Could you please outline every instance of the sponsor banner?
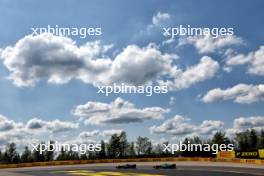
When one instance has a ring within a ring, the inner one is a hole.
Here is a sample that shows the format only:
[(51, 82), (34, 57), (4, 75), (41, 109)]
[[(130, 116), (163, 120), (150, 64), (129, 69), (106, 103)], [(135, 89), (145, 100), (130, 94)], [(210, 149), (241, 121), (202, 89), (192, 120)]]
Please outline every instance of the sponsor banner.
[(236, 158), (236, 156), (235, 151), (221, 151), (217, 153), (217, 158)]
[(264, 149), (259, 149), (259, 156), (260, 158), (264, 158)]
[(236, 158), (255, 159), (259, 158), (259, 154), (258, 150), (254, 150), (256, 151), (238, 151), (234, 152), (237, 154), (235, 154)]

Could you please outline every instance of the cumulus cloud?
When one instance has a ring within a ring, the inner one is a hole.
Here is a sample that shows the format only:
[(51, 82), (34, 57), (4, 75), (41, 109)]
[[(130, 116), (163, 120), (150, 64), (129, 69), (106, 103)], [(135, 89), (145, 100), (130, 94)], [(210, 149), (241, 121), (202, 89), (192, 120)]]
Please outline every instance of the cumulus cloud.
[(173, 81), (169, 80), (165, 81), (161, 80), (158, 82), (162, 85), (166, 85), (171, 90), (178, 90), (186, 88), (188, 88), (193, 85), (200, 82), (204, 81), (213, 77), (219, 69), (220, 66), (219, 66), (218, 62), (207, 56), (205, 56), (201, 58), (200, 62), (196, 65), (189, 67), (185, 70), (179, 69), (176, 66), (172, 69), (170, 74), (173, 78)]
[(143, 48), (136, 45), (129, 45), (120, 52), (116, 54), (114, 58), (107, 57), (107, 53), (113, 45), (104, 45), (99, 41), (87, 43), (79, 46), (70, 38), (44, 33), (37, 36), (27, 36), (18, 41), (15, 45), (4, 48), (0, 55), (3, 61), (4, 65), (9, 71), (9, 78), (17, 86), (33, 86), (38, 82), (42, 80), (47, 80), (47, 82), (57, 84), (64, 84), (74, 79), (81, 80), (82, 82), (96, 86), (101, 85), (112, 85), (114, 82), (118, 84), (123, 83), (133, 85), (141, 85), (155, 83), (158, 79), (162, 82), (167, 82), (175, 91), (183, 88), (187, 88), (196, 83), (212, 77), (218, 69), (218, 63), (209, 57), (203, 57), (198, 64), (188, 68), (184, 71), (174, 64), (174, 60), (179, 57), (174, 54), (162, 53), (157, 45), (151, 43)]
[[(109, 76), (106, 80), (111, 80), (111, 82), (122, 83), (135, 84), (133, 85), (143, 84), (147, 82), (151, 81), (164, 74), (166, 74), (171, 71), (172, 63), (173, 59), (177, 57), (176, 55), (167, 54), (163, 54), (159, 51), (158, 47), (154, 44), (150, 44), (146, 47), (140, 48), (135, 45), (130, 45), (126, 47), (123, 51), (116, 56), (112, 64), (111, 70)], [(110, 82), (107, 83), (110, 84)]]
[(220, 49), (230, 46), (237, 45), (241, 45), (243, 42), (244, 41), (240, 38), (234, 35), (220, 36), (219, 36), (215, 38), (213, 36), (207, 35), (203, 35), (205, 36), (192, 36), (181, 38), (180, 37), (178, 46), (182, 46), (188, 44), (192, 44), (197, 49), (199, 53), (203, 54), (208, 53), (212, 53)]
[(163, 118), (163, 114), (169, 111), (160, 107), (156, 107), (136, 108), (135, 105), (121, 98), (118, 98), (108, 104), (106, 103), (96, 102), (90, 101), (85, 104), (76, 106), (73, 113), (76, 116), (84, 120), (85, 124), (120, 124), (136, 122), (142, 122), (146, 120), (160, 119)]
[(119, 129), (113, 129), (109, 130), (105, 130), (99, 131), (101, 130), (85, 131), (81, 132), (79, 135), (80, 138), (88, 138), (101, 136), (105, 137), (106, 136), (112, 136), (114, 134), (119, 134), (123, 132), (125, 130)]
[(0, 115), (0, 133), (5, 134), (13, 135), (17, 134), (20, 135), (20, 133), (26, 133), (35, 134), (43, 132), (53, 133), (62, 132), (78, 129), (79, 125), (78, 123), (62, 121), (58, 120), (58, 119), (50, 121), (45, 121), (38, 118), (35, 118), (31, 119), (25, 123), (20, 122), (16, 122), (12, 120), (10, 120), (6, 117), (2, 115)]
[(150, 130), (152, 133), (161, 134), (166, 134), (183, 136), (192, 135), (209, 135), (213, 134), (217, 131), (221, 130), (223, 128), (224, 124), (222, 121), (218, 121), (208, 120), (203, 121), (200, 125), (194, 125), (189, 122), (191, 120), (187, 118), (179, 115), (176, 115), (176, 116), (163, 122), (161, 125), (157, 126), (156, 125), (151, 127)]
[(235, 119), (234, 118), (233, 127), (226, 130), (227, 135), (231, 137), (235, 135), (237, 133), (242, 132), (248, 129), (254, 129), (258, 131), (264, 129), (264, 116), (253, 116), (249, 117), (239, 117)]
[[(108, 50), (109, 45), (103, 46), (98, 42), (88, 43), (79, 47), (70, 38), (57, 36), (54, 36), (46, 33), (36, 36), (27, 36), (20, 40), (13, 46), (6, 47), (2, 52), (1, 55), (4, 64), (10, 72), (9, 79), (11, 79), (16, 86), (32, 86), (41, 79), (46, 79), (50, 82), (59, 84), (67, 82), (74, 78), (89, 82), (87, 78), (82, 78), (83, 73), (88, 77), (92, 76), (96, 77), (98, 74), (103, 73), (110, 63), (110, 59), (106, 58), (100, 59), (98, 57)], [(97, 58), (95, 61), (94, 58)]]
[(88, 138), (92, 137), (97, 136), (101, 133), (100, 132), (99, 130), (94, 130), (92, 131), (85, 131), (80, 133), (79, 136), (81, 138)]
[(263, 84), (255, 85), (239, 84), (230, 88), (224, 89), (216, 88), (209, 91), (202, 97), (202, 101), (206, 103), (208, 103), (221, 100), (232, 100), (237, 103), (246, 104), (262, 101), (264, 100), (264, 86)]
[(8, 131), (13, 129), (17, 127), (18, 126), (20, 125), (18, 124), (17, 124), (12, 120), (10, 120), (6, 117), (0, 114), (0, 132), (4, 131)]
[(103, 130), (100, 134), (103, 136), (111, 136), (115, 134), (120, 134), (125, 131), (122, 129), (111, 129), (109, 130)]
[(248, 73), (252, 74), (257, 75), (263, 76), (264, 74), (264, 46), (260, 46), (260, 47), (257, 51), (251, 52), (246, 55), (244, 54), (240, 54), (232, 56), (229, 56), (226, 60), (226, 65), (231, 66), (247, 64), (249, 65), (248, 69)]
[(75, 130), (79, 127), (79, 124), (77, 123), (70, 122), (57, 120), (47, 121), (42, 120), (38, 118), (35, 118), (31, 119), (25, 123), (13, 121), (4, 116), (0, 114), (0, 147), (6, 144), (11, 142), (15, 142), (19, 147), (24, 147), (25, 145), (29, 145), (34, 142), (35, 143), (37, 143), (41, 141), (40, 136), (58, 134), (58, 132), (65, 132)]
[(42, 130), (49, 131), (54, 133), (59, 132), (63, 132), (73, 130), (78, 128), (79, 127), (78, 123), (68, 122), (61, 121), (57, 119), (52, 121), (43, 121), (43, 120), (36, 118), (34, 118), (30, 120), (26, 123), (26, 128), (29, 130)]
[(254, 116), (250, 117), (241, 117), (234, 120), (234, 128), (240, 129), (243, 128), (243, 129), (258, 127), (264, 127), (264, 116)]
[(152, 79), (158, 75), (160, 69), (162, 73), (169, 65), (174, 55), (163, 54), (152, 44), (144, 48), (140, 48), (135, 45), (130, 45), (128, 46), (112, 60), (103, 54), (110, 48), (110, 45), (103, 45), (99, 42), (87, 43), (79, 47), (76, 44), (72, 39), (66, 37), (56, 36), (46, 33), (36, 36), (27, 36), (20, 40), (13, 46), (6, 47), (1, 54), (4, 64), (10, 72), (10, 78), (16, 86), (31, 86), (42, 79), (46, 79), (51, 83), (65, 83), (73, 79), (79, 79), (86, 83), (97, 84), (110, 84), (113, 82), (125, 81), (137, 84), (138, 82), (143, 83)]

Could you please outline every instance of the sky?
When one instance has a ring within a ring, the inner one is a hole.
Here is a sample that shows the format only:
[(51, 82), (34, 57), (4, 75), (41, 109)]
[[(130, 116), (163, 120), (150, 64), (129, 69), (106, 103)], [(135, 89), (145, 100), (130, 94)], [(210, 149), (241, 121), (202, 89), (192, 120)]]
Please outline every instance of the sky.
[[(182, 0), (168, 1), (164, 0), (144, 1), (101, 0), (81, 1), (68, 0), (64, 1), (0, 0), (0, 146), (14, 140), (19, 146), (41, 141), (56, 140), (63, 142), (95, 142), (108, 139), (112, 134), (126, 131), (130, 140), (134, 140), (139, 136), (149, 137), (153, 142), (172, 141), (198, 135), (205, 139), (211, 136), (217, 131), (222, 131), (232, 138), (236, 133), (249, 128), (254, 128), (258, 130), (264, 128), (264, 110), (263, 106), (264, 94), (264, 37), (263, 10), (264, 2), (260, 0), (251, 1), (247, 0), (242, 1), (234, 0), (215, 1), (205, 0), (198, 2), (194, 0), (186, 1)], [(165, 94), (154, 94), (150, 97), (143, 94), (111, 94), (107, 96), (97, 93), (98, 89), (97, 85), (111, 85), (115, 83), (124, 83), (134, 85), (167, 85), (170, 91)], [(176, 36), (173, 40), (163, 35), (163, 28), (179, 27), (179, 25), (203, 28), (233, 28), (234, 35), (214, 38), (210, 36)], [(32, 28), (41, 28), (49, 26), (88, 28), (101, 28), (103, 35), (82, 37), (76, 36), (58, 36), (44, 33), (36, 36), (32, 36)]]

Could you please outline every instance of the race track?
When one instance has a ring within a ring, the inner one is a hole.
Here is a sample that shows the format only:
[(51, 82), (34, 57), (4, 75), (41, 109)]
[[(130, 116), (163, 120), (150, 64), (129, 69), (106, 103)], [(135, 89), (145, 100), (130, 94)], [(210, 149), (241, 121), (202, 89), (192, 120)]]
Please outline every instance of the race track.
[(153, 169), (153, 165), (161, 164), (161, 162), (157, 163), (137, 163), (137, 169), (117, 169), (114, 167), (120, 163), (112, 164), (96, 164), (82, 165), (62, 166), (40, 167), (27, 168), (9, 169), (4, 169), (0, 170), (0, 176), (254, 176), (258, 175), (260, 176), (264, 176), (264, 170), (263, 166), (241, 164), (227, 163), (196, 162), (172, 162), (177, 164), (177, 169)]

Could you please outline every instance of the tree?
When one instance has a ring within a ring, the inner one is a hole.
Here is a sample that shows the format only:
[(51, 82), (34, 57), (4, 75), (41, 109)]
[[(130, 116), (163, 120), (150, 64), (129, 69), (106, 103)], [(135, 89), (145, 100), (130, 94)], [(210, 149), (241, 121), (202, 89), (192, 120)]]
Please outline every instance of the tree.
[(136, 155), (135, 150), (134, 142), (131, 142), (129, 146), (129, 155), (130, 157), (134, 157)]
[(78, 153), (77, 152), (72, 150), (71, 148), (70, 151), (69, 150), (67, 158), (70, 160), (79, 160), (80, 159)]
[(264, 129), (262, 129), (260, 133), (259, 139), (258, 142), (258, 148), (260, 149), (264, 149)]
[(83, 154), (81, 154), (80, 157), (81, 160), (87, 160), (88, 158), (87, 153)]
[(54, 141), (50, 141), (48, 144), (48, 150), (46, 150), (44, 154), (45, 160), (46, 161), (52, 161), (54, 158), (54, 144), (55, 142)]
[(168, 150), (164, 151), (163, 152), (164, 147), (165, 146), (163, 145), (168, 146), (169, 142), (170, 141), (165, 141), (164, 143), (163, 141), (162, 148), (162, 154), (167, 156), (171, 154), (170, 153)]
[(214, 144), (218, 144), (219, 145), (224, 144), (228, 145), (230, 142), (231, 141), (227, 138), (225, 133), (220, 132), (216, 132), (213, 137), (212, 139), (212, 143)]
[(0, 152), (0, 164), (3, 160), (3, 155), (1, 149)]
[(164, 147), (160, 144), (158, 144), (154, 146), (153, 152), (154, 152), (156, 156), (160, 156), (164, 155), (163, 148)]
[(25, 163), (28, 162), (32, 162), (33, 161), (31, 152), (27, 146), (26, 146), (24, 151), (21, 156), (21, 161)]
[(101, 144), (101, 151), (99, 152), (99, 156), (101, 159), (106, 158), (106, 146), (104, 141), (102, 139)]
[(128, 144), (126, 132), (123, 131), (120, 135), (119, 137), (120, 149), (120, 157), (126, 157), (124, 156), (128, 155)]
[(152, 144), (150, 140), (146, 137), (139, 137), (141, 136), (138, 137), (136, 142), (137, 146), (136, 145), (138, 155), (150, 155), (152, 152)]
[(202, 140), (197, 136), (195, 136), (192, 140), (191, 138), (191, 143), (196, 144), (202, 144)]
[(15, 143), (9, 143), (11, 144), (7, 144), (6, 150), (4, 154), (3, 160), (7, 163), (18, 163), (20, 161), (20, 157), (18, 153), (16, 151), (16, 147)]
[(250, 131), (250, 135), (249, 133), (250, 137), (249, 135), (250, 143), (250, 148), (253, 150), (257, 149), (258, 139), (257, 133), (256, 130), (252, 129)]
[(45, 157), (43, 153), (40, 153), (40, 143), (37, 147), (37, 149), (33, 151), (32, 156), (34, 162), (41, 162), (45, 161)]
[(64, 160), (68, 160), (68, 155), (64, 147), (62, 147), (59, 154), (57, 158), (57, 160), (62, 160), (60, 161)]
[(247, 129), (247, 131), (239, 133), (236, 134), (236, 139), (238, 146), (239, 149), (242, 150), (249, 150), (250, 148), (250, 141), (249, 136), (249, 132)]
[(115, 134), (111, 136), (109, 143), (107, 149), (108, 147), (108, 155), (112, 158), (116, 158), (120, 157), (120, 139), (118, 135), (116, 134)]

